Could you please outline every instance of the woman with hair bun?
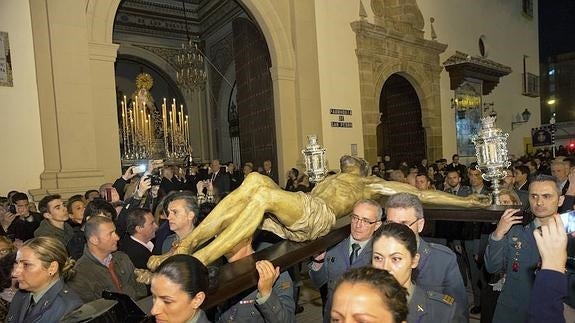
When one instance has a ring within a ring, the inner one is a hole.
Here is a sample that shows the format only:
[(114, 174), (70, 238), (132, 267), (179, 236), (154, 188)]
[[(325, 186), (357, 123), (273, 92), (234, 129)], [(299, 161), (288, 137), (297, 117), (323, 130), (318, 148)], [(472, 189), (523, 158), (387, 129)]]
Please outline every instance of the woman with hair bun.
[(198, 260), (192, 256), (180, 254), (172, 256), (168, 258), (160, 265), (152, 276), (151, 285), (151, 290), (153, 297), (153, 305), (151, 312), (157, 323), (210, 323), (205, 314), (200, 308), (205, 298), (207, 290), (209, 286), (209, 278), (208, 269)]
[(75, 292), (74, 292), (64, 283), (74, 275), (74, 261), (69, 258), (65, 247), (59, 240), (49, 237), (36, 237), (25, 242), (18, 252), (12, 275), (17, 281), (19, 290), (15, 295), (10, 306), (6, 322), (24, 322), (29, 323), (33, 322), (52, 323), (58, 322), (64, 315), (80, 306), (82, 302)]
[(403, 287), (407, 289), (409, 313), (407, 317), (407, 323), (433, 323), (437, 322), (454, 323), (463, 323), (469, 321), (460, 313), (456, 312), (455, 301), (453, 297), (424, 289), (414, 283), (415, 271), (419, 264), (420, 256), (417, 252), (417, 240), (415, 234), (407, 225), (396, 223), (385, 223), (373, 234), (373, 245), (372, 266), (389, 272)]

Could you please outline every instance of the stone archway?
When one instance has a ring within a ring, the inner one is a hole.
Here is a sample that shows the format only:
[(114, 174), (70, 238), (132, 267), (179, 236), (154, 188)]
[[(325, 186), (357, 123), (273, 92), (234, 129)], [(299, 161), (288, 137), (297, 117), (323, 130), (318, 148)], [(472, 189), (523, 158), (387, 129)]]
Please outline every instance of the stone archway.
[[(118, 175), (120, 167), (120, 155), (119, 146), (109, 144), (119, 142), (117, 123), (114, 66), (118, 51), (118, 45), (114, 44), (112, 38), (115, 15), (121, 0), (89, 0), (85, 1), (69, 0), (30, 0), (30, 9), (35, 55), (44, 163), (44, 172), (40, 175), (41, 187), (30, 192), (36, 200), (49, 193), (59, 193), (65, 197), (92, 189), (107, 181), (113, 181)], [(269, 47), (274, 98), (277, 146), (278, 150), (278, 169), (283, 169), (299, 158), (297, 151), (290, 148), (301, 143), (294, 142), (293, 125), (297, 119), (295, 92), (295, 56), (289, 30), (289, 16), (279, 14), (279, 5), (270, 0), (241, 0), (258, 23)]]
[(440, 92), (440, 73), (442, 69), (439, 58), (440, 54), (445, 51), (447, 46), (434, 40), (427, 40), (423, 38), (423, 21), (415, 1), (395, 2), (400, 4), (392, 5), (389, 1), (379, 0), (372, 0), (372, 6), (375, 16), (375, 25), (363, 19), (352, 23), (352, 28), (356, 34), (358, 64), (360, 77), (360, 90), (364, 136), (365, 157), (370, 161), (375, 161), (377, 157), (377, 126), (379, 122), (379, 104), (381, 92), (385, 81), (393, 74), (398, 73), (406, 78), (413, 87), (421, 104), (422, 124), (425, 131), (425, 146), (427, 147), (426, 156), (431, 159), (440, 157), (442, 153)]
[[(296, 117), (295, 94), (295, 57), (289, 33), (282, 23), (280, 16), (271, 0), (240, 0), (243, 5), (257, 22), (260, 29), (263, 34), (268, 46), (271, 62), (270, 74), (272, 78), (274, 109), (276, 125), (276, 138), (278, 162), (277, 169), (285, 169), (284, 165), (290, 165), (299, 158), (297, 151), (293, 150), (293, 131), (292, 126)], [(88, 33), (90, 43), (94, 43), (113, 46), (112, 41), (112, 32), (116, 10), (120, 4), (120, 0), (88, 0), (86, 8)], [(111, 81), (114, 75), (109, 75)]]

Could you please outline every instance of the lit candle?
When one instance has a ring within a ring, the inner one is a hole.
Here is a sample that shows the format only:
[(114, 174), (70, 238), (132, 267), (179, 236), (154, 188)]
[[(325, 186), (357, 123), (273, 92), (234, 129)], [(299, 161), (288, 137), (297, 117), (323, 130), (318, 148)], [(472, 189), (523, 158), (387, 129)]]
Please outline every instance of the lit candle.
[(183, 136), (184, 123), (183, 121), (184, 119), (183, 104), (181, 104), (180, 107), (180, 129), (182, 133)]
[[(138, 96), (136, 95), (134, 100), (134, 104), (135, 126), (134, 130), (136, 136), (136, 131), (137, 133), (139, 129), (140, 119), (140, 114), (139, 109)], [(136, 143), (136, 142), (137, 141), (133, 142)]]
[(174, 126), (176, 125), (176, 102), (175, 97), (172, 101), (171, 110), (172, 108), (172, 115)]
[(130, 110), (129, 113), (130, 124), (129, 129), (131, 139), (130, 151), (131, 152), (133, 151), (133, 147), (132, 147), (135, 141), (133, 136), (134, 132), (133, 131), (134, 125), (133, 110)]
[(182, 112), (178, 111), (178, 119), (177, 119), (179, 124), (177, 128), (178, 133), (179, 135), (182, 134), (183, 126), (182, 121), (181, 123), (182, 118), (181, 113)]
[(148, 112), (148, 135), (150, 136), (150, 140), (151, 142), (153, 138), (154, 140), (154, 134), (152, 126), (152, 118)]
[(168, 137), (167, 130), (167, 124), (166, 105), (166, 98), (163, 99), (162, 110), (162, 128), (164, 139), (164, 150), (167, 154), (168, 149), (167, 142), (167, 135)]
[(186, 114), (185, 119), (185, 130), (186, 146), (186, 150), (189, 145), (189, 126), (188, 117)]
[(171, 136), (170, 137), (172, 152), (174, 151), (174, 139), (173, 124), (172, 111), (169, 112), (170, 128), (170, 132)]
[(144, 102), (141, 110), (142, 124), (142, 133), (145, 133), (145, 130), (147, 126), (146, 123), (146, 102)]

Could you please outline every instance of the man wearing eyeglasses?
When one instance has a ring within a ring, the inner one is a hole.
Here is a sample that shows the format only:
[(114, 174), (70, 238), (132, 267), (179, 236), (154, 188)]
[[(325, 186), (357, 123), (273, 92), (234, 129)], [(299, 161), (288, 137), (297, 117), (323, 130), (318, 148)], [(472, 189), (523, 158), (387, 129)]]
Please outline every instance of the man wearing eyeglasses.
[(458, 317), (463, 317), (468, 318), (468, 304), (467, 297), (462, 277), (456, 259), (455, 253), (450, 249), (443, 245), (427, 242), (418, 235), (423, 230), (425, 222), (422, 205), (419, 199), (415, 195), (407, 193), (398, 193), (390, 196), (385, 205), (386, 222), (400, 223), (408, 226), (416, 234), (418, 245), (418, 253), (420, 256), (415, 283), (423, 289), (440, 293), (452, 296), (456, 302), (456, 312)]
[(319, 288), (327, 283), (327, 296), (324, 304), (323, 317), (323, 322), (330, 322), (331, 300), (336, 282), (342, 275), (350, 269), (365, 266), (371, 264), (372, 250), (371, 240), (374, 232), (381, 226), (381, 221), (383, 212), (380, 204), (372, 200), (360, 200), (354, 204), (351, 216), (351, 233), (349, 237), (325, 252), (313, 258), (310, 266), (309, 275), (314, 285)]

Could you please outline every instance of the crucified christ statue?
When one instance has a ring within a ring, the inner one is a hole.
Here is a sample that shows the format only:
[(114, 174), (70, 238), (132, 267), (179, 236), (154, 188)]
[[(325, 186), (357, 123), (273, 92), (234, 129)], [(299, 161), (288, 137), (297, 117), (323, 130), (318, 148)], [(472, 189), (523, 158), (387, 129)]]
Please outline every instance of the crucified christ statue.
[[(251, 237), (258, 227), (272, 232), (283, 238), (297, 242), (313, 240), (328, 234), (338, 218), (349, 215), (355, 202), (361, 199), (377, 199), (382, 196), (387, 196), (400, 192), (408, 192), (416, 195), (423, 203), (464, 207), (474, 207), (479, 208), (488, 206), (490, 201), (489, 197), (480, 195), (461, 197), (439, 191), (429, 190), (421, 191), (408, 184), (384, 180), (374, 176), (368, 176), (368, 164), (364, 160), (349, 156), (343, 156), (340, 160), (341, 172), (327, 177), (316, 185), (314, 189), (308, 194), (300, 192), (289, 192), (282, 189), (268, 177), (255, 173), (249, 174), (239, 188), (227, 195), (197, 227), (175, 245), (170, 252), (159, 256), (152, 256), (148, 262), (148, 266), (152, 271), (166, 258), (174, 254), (191, 254), (203, 263), (207, 265), (222, 256), (230, 252), (243, 241)], [(197, 251), (196, 248), (215, 236), (212, 242)]]

